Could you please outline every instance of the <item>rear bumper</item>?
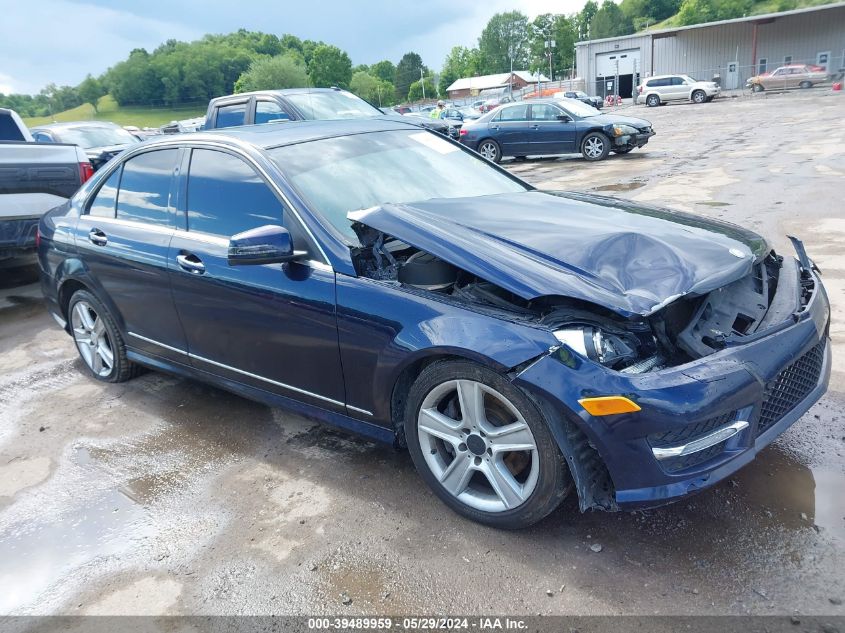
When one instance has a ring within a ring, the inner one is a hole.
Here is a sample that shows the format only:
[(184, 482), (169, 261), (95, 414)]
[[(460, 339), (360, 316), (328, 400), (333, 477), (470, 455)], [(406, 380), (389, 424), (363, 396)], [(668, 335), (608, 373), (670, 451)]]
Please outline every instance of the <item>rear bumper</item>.
[[(829, 382), (831, 359), (828, 331), (830, 308), (824, 288), (816, 277), (816, 287), (810, 302), (793, 323), (773, 329), (773, 333), (678, 367), (636, 375), (613, 372), (575, 355), (564, 346), (536, 362), (518, 376), (515, 382), (545, 402), (560, 419), (550, 421), (553, 427), (563, 426), (565, 418), (582, 430), (603, 461), (613, 483), (615, 505), (622, 510), (662, 505), (716, 484), (752, 460), (757, 453), (793, 424), (823, 395)], [(637, 413), (592, 417), (577, 403), (580, 398), (616, 394), (627, 395), (642, 407)], [(732, 425), (742, 428), (722, 441), (688, 456), (657, 458), (654, 448), (679, 447)], [(559, 438), (561, 429), (552, 428)]]
[(37, 229), (40, 216), (6, 219), (0, 221), (0, 264), (5, 260), (20, 260), (24, 259), (30, 263), (34, 263)]

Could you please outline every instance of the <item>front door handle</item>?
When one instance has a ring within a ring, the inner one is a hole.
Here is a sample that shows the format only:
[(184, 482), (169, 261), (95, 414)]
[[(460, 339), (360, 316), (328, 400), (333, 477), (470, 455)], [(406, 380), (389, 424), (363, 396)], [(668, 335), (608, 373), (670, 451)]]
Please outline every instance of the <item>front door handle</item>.
[(205, 265), (196, 255), (188, 253), (190, 254), (181, 254), (177, 255), (176, 260), (179, 266), (186, 271), (193, 274), (201, 274), (205, 272)]
[(491, 127), (492, 130), (497, 131), (500, 129), (500, 126), (496, 125)]
[(90, 242), (98, 246), (104, 246), (108, 243), (108, 238), (104, 232), (97, 228), (92, 228), (88, 234), (88, 238)]
[(539, 129), (539, 125), (538, 124), (534, 124), (530, 126), (530, 129)]

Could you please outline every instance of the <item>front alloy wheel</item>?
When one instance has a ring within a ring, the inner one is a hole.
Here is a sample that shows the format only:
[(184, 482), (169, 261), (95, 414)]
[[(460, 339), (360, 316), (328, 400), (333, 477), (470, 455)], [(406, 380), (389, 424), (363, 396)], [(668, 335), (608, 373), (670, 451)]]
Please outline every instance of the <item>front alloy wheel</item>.
[(699, 104), (705, 103), (707, 101), (707, 97), (704, 91), (700, 90), (696, 90), (692, 95), (692, 99), (694, 103)]
[(440, 499), (460, 514), (477, 521), (500, 528), (521, 528), (537, 522), (557, 507), (571, 487), (571, 479), (560, 451), (539, 411), (525, 393), (500, 374), (470, 361), (448, 360), (434, 363), (425, 369), (410, 388), (404, 429), (409, 451), (419, 473)]
[(590, 161), (598, 161), (604, 159), (608, 154), (610, 150), (610, 144), (609, 139), (603, 134), (594, 132), (587, 135), (582, 142), (582, 154), (584, 158)]

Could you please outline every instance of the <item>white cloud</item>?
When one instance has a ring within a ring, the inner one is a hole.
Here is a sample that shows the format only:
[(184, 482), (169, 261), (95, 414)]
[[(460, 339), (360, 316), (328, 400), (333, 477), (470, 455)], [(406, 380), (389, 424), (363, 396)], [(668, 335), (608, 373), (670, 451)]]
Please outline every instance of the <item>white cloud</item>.
[(33, 4), (16, 2), (14, 6), (4, 7), (0, 27), (0, 66), (5, 74), (0, 79), (20, 92), (36, 92), (48, 83), (76, 85), (89, 73), (99, 74), (109, 66), (126, 57), (131, 50), (138, 47), (153, 48), (168, 39), (193, 39), (203, 34), (190, 25), (181, 25), (154, 18), (138, 16), (126, 11), (64, 0), (41, 0)]

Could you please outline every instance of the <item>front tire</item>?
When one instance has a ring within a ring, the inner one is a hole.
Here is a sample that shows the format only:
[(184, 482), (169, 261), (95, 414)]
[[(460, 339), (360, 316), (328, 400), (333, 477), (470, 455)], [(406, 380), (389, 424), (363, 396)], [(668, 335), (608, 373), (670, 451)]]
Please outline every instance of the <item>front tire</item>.
[(76, 347), (86, 367), (96, 379), (104, 382), (115, 383), (123, 382), (137, 376), (141, 368), (127, 360), (124, 341), (112, 316), (99, 300), (86, 290), (79, 290), (73, 294), (68, 305), (68, 319)]
[(813, 84), (809, 81), (803, 81), (799, 83), (799, 88), (804, 89), (809, 89), (813, 87)]
[(498, 143), (491, 139), (485, 139), (479, 144), (478, 151), (483, 157), (495, 163), (500, 163), (502, 158), (501, 149)]
[(649, 107), (658, 107), (661, 103), (660, 99), (658, 95), (653, 94), (648, 96), (646, 99), (646, 105)]
[(591, 132), (584, 137), (581, 146), (581, 152), (583, 157), (589, 161), (598, 161), (602, 160), (608, 156), (610, 149), (610, 139), (605, 135), (599, 132)]
[(420, 475), (437, 496), (454, 511), (472, 520), (498, 528), (513, 529), (523, 528), (538, 522), (556, 508), (572, 487), (572, 481), (564, 460), (541, 413), (524, 392), (498, 373), (473, 362), (457, 360), (435, 362), (422, 372), (410, 389), (404, 425), (405, 435), (413, 462)]
[(764, 91), (765, 89), (763, 85), (759, 84), (753, 84), (752, 87), (752, 92), (759, 93)]
[(697, 104), (702, 104), (707, 101), (707, 97), (706, 93), (702, 90), (695, 90), (692, 95), (692, 101)]

